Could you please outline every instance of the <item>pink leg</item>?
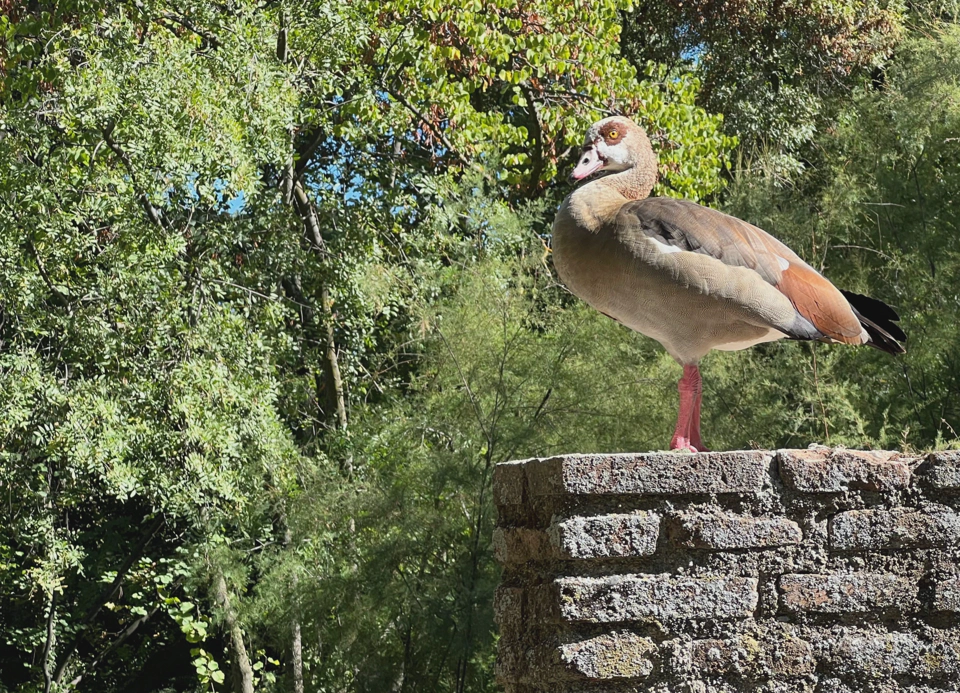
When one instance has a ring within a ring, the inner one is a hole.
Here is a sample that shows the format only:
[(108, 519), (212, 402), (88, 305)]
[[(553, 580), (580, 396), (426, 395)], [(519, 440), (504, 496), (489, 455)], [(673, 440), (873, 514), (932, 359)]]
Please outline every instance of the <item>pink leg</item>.
[(700, 407), (702, 395), (702, 380), (697, 365), (685, 365), (682, 376), (678, 384), (680, 402), (677, 423), (671, 443), (671, 449), (686, 449), (693, 452), (706, 451), (700, 436)]
[(709, 450), (702, 441), (700, 433), (700, 420), (702, 396), (702, 386), (698, 371), (697, 376), (698, 388), (695, 403), (694, 414), (691, 425), (691, 445), (699, 452), (709, 452)]

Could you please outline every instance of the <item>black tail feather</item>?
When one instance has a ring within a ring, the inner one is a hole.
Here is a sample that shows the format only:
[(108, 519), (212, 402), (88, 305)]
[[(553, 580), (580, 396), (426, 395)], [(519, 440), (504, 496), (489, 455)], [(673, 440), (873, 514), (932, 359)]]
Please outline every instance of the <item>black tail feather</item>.
[(871, 339), (868, 345), (888, 353), (894, 354), (905, 353), (905, 347), (900, 343), (906, 341), (907, 337), (900, 327), (896, 323), (900, 319), (895, 310), (883, 302), (873, 298), (847, 291), (841, 290), (859, 320)]

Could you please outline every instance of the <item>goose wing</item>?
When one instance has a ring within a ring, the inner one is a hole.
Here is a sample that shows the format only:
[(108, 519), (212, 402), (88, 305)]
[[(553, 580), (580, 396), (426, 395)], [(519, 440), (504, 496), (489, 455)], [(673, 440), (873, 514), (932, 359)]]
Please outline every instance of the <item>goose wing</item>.
[[(744, 267), (753, 271), (788, 299), (797, 312), (825, 336), (835, 341), (853, 344), (863, 344), (864, 332), (860, 320), (843, 294), (788, 247), (761, 229), (739, 219), (685, 200), (657, 197), (628, 203), (620, 210), (616, 232), (629, 244), (631, 235), (641, 235), (663, 246), (667, 254), (681, 251), (708, 256), (730, 266)], [(711, 286), (708, 278), (705, 290), (733, 301), (738, 301), (736, 287)], [(681, 274), (698, 272), (699, 263), (689, 261), (680, 255), (675, 257), (677, 271)]]

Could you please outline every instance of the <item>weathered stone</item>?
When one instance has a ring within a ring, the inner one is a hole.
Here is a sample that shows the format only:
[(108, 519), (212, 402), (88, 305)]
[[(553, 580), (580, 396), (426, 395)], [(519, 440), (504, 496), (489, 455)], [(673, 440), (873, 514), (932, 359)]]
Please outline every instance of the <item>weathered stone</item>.
[(879, 573), (854, 573), (850, 574), (787, 574), (780, 577), (781, 604), (786, 611), (797, 612), (842, 613), (847, 612), (863, 612), (880, 609), (911, 606), (917, 592), (917, 586), (909, 579), (894, 575)]
[(657, 651), (657, 645), (651, 640), (627, 631), (617, 631), (592, 638), (561, 644), (556, 651), (565, 676), (598, 680), (634, 679), (644, 678), (650, 674), (654, 666), (653, 659)]
[(955, 622), (960, 612), (960, 505), (959, 454), (932, 456), (912, 473), (918, 458), (886, 453), (811, 450), (778, 452), (780, 482), (770, 478), (771, 453), (588, 455), (529, 460), (496, 472), (498, 527), (493, 537), (495, 554), (505, 572), (494, 605), (499, 637), (496, 677), (507, 693), (736, 693), (957, 693), (960, 676), (960, 635)]
[(502, 685), (508, 682), (518, 681), (525, 677), (526, 667), (523, 644), (521, 641), (501, 637), (497, 651), (494, 667), (494, 677)]
[(495, 676), (499, 682), (516, 681), (523, 677), (526, 668), (523, 626), (525, 620), (524, 597), (524, 590), (520, 588), (510, 588), (499, 586), (494, 595), (494, 618), (498, 625), (500, 639), (494, 671)]
[(831, 519), (829, 532), (831, 548), (839, 550), (877, 550), (899, 548), (925, 548), (951, 546), (960, 543), (960, 515), (945, 506), (937, 506), (919, 510), (897, 508), (890, 510), (859, 510), (840, 513)]
[(494, 530), (493, 539), (494, 557), (503, 565), (513, 565), (531, 561), (576, 560), (599, 558), (619, 558), (648, 556), (655, 552), (659, 533), (660, 515), (648, 512), (637, 512), (628, 514), (613, 514), (594, 516), (576, 516), (564, 520), (554, 519), (547, 531), (520, 527), (499, 527)]
[(493, 476), (493, 494), (495, 505), (502, 506), (520, 505), (525, 502), (526, 493), (526, 473), (527, 461), (512, 461), (497, 464), (494, 469)]
[(906, 488), (909, 484), (911, 473), (910, 468), (897, 453), (824, 449), (806, 450), (781, 450), (777, 453), (782, 481), (789, 487), (804, 492), (841, 492), (852, 490), (886, 491)]
[(717, 549), (740, 549), (767, 548), (801, 543), (803, 537), (798, 523), (782, 517), (772, 517), (760, 518), (734, 514), (715, 510), (707, 512), (688, 512), (675, 515), (670, 525), (670, 535), (673, 542), (678, 545), (690, 548)]
[(830, 661), (835, 669), (846, 672), (850, 671), (873, 677), (902, 675), (910, 673), (914, 670), (922, 650), (922, 642), (912, 633), (895, 632), (885, 633), (864, 633), (855, 631), (841, 637), (833, 651)]
[(934, 610), (960, 612), (960, 576), (954, 576), (938, 581), (934, 587), (934, 599), (933, 606)]
[(554, 582), (558, 590), (560, 618), (570, 621), (605, 622), (623, 622), (647, 619), (744, 618), (752, 615), (758, 602), (757, 580), (753, 578), (732, 577), (688, 578), (662, 575), (621, 575), (599, 578), (576, 577), (560, 578)]
[(736, 452), (695, 454), (665, 453), (616, 454), (604, 455), (573, 455), (528, 461), (528, 479), (530, 492), (537, 495), (629, 495), (634, 494), (675, 495), (760, 492), (768, 478), (767, 470), (772, 454), (758, 451), (740, 451)]
[(820, 678), (815, 693), (887, 693), (956, 693), (956, 687), (950, 682), (946, 682), (946, 686), (927, 683), (913, 685), (900, 683), (895, 679), (883, 677), (879, 678), (868, 678), (859, 673), (854, 673), (851, 680), (844, 681), (838, 678)]
[(524, 606), (524, 589), (517, 587), (505, 587), (501, 585), (495, 590), (493, 603), (495, 620), (499, 627), (501, 634), (509, 633), (519, 635), (526, 617)]
[(536, 530), (525, 528), (505, 528), (501, 527), (495, 529), (493, 535), (493, 545), (495, 560), (504, 565), (517, 564), (535, 560), (549, 560), (555, 557), (547, 533), (541, 530)]
[(944, 637), (928, 642), (909, 632), (870, 632), (851, 630), (839, 638), (831, 654), (830, 663), (834, 670), (875, 678), (894, 676), (908, 676), (919, 678), (951, 676), (960, 671), (960, 652), (955, 635), (949, 634)]
[(925, 459), (927, 470), (924, 478), (935, 487), (945, 489), (960, 489), (960, 451), (931, 452)]
[(562, 520), (555, 519), (550, 528), (550, 538), (556, 555), (563, 559), (576, 559), (638, 557), (651, 555), (655, 552), (659, 534), (660, 516), (655, 513), (642, 511), (628, 514), (613, 514), (594, 516), (577, 516)]
[(737, 675), (752, 680), (768, 679), (774, 677), (795, 677), (813, 673), (817, 667), (813, 649), (809, 642), (796, 637), (786, 629), (771, 628), (767, 632), (741, 635), (737, 638), (723, 639), (696, 640), (689, 644), (689, 658), (694, 671), (700, 675), (715, 676)]

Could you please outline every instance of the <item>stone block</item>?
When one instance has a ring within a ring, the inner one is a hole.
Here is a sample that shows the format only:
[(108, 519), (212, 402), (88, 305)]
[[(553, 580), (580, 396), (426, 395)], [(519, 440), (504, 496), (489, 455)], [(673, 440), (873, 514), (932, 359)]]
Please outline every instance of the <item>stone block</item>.
[(639, 511), (627, 514), (611, 514), (595, 516), (577, 516), (561, 520), (555, 519), (549, 530), (550, 538), (556, 557), (563, 559), (585, 559), (639, 557), (652, 555), (656, 551), (661, 517), (657, 513)]
[(850, 490), (887, 491), (906, 488), (910, 483), (911, 468), (897, 453), (881, 451), (877, 452), (819, 448), (810, 450), (780, 450), (777, 454), (781, 477), (785, 485), (798, 491), (814, 493), (844, 492)]
[(799, 524), (784, 517), (756, 517), (733, 514), (716, 509), (712, 511), (678, 513), (672, 519), (669, 532), (673, 543), (689, 548), (711, 549), (718, 550), (768, 548), (801, 543), (803, 537)]
[(495, 504), (499, 506), (518, 506), (524, 503), (526, 499), (526, 461), (511, 461), (497, 464), (494, 468), (493, 477), (493, 495)]
[(680, 453), (651, 453), (596, 455), (572, 455), (527, 462), (530, 493), (538, 495), (683, 495), (700, 494), (755, 493), (761, 491), (768, 480), (768, 468), (772, 454), (760, 451), (740, 451), (736, 452), (688, 454)]
[(757, 579), (730, 576), (703, 578), (675, 577), (669, 574), (653, 575), (620, 575), (600, 578), (580, 577), (559, 578), (555, 582), (559, 604), (559, 615), (563, 620), (605, 623), (625, 622), (649, 619), (665, 620), (674, 619), (725, 619), (750, 617), (758, 605)]
[(830, 547), (837, 550), (871, 550), (945, 547), (960, 544), (960, 515), (945, 506), (933, 506), (919, 510), (900, 508), (888, 509), (859, 510), (840, 513), (832, 518), (829, 525)]
[(561, 644), (555, 651), (563, 677), (583, 678), (604, 681), (632, 679), (640, 679), (648, 676), (654, 668), (654, 660), (658, 649), (656, 644), (651, 640), (627, 631), (615, 631), (591, 638)]
[(937, 581), (934, 586), (934, 597), (933, 606), (934, 610), (960, 612), (960, 576), (954, 576)]
[(895, 632), (880, 633), (852, 631), (839, 638), (831, 654), (830, 661), (832, 668), (845, 672), (853, 672), (871, 677), (883, 677), (905, 675), (915, 672), (924, 645), (913, 633)]
[(929, 638), (922, 638), (912, 632), (870, 632), (851, 629), (837, 639), (829, 660), (831, 666), (834, 670), (879, 679), (894, 676), (908, 676), (912, 678), (933, 678), (954, 677), (960, 670), (960, 646), (954, 633), (934, 634)]
[(752, 680), (764, 680), (772, 678), (786, 678), (804, 676), (815, 672), (817, 664), (813, 648), (809, 642), (797, 637), (788, 629), (774, 626), (761, 632), (741, 635), (735, 638), (696, 640), (689, 644), (688, 653), (691, 666), (695, 673), (701, 676), (736, 676)]
[(499, 527), (494, 530), (493, 541), (494, 557), (501, 565), (508, 566), (536, 560), (551, 560), (555, 555), (548, 536), (545, 531), (526, 528)]
[(911, 606), (917, 594), (917, 587), (912, 580), (895, 575), (878, 573), (853, 573), (849, 574), (783, 574), (779, 580), (782, 607), (789, 612), (843, 613), (854, 612), (865, 612), (896, 607), (902, 608)]
[(933, 487), (949, 490), (960, 490), (960, 451), (931, 452), (925, 459), (927, 469), (924, 477)]
[(604, 559), (651, 556), (656, 550), (659, 533), (660, 517), (657, 513), (642, 512), (588, 516), (576, 516), (565, 519), (555, 518), (546, 531), (520, 527), (499, 527), (494, 530), (493, 537), (494, 556), (499, 563), (508, 566), (534, 561)]
[(525, 610), (525, 589), (517, 587), (505, 587), (501, 585), (495, 590), (493, 603), (494, 611), (494, 619), (497, 624), (502, 635), (508, 633), (519, 636), (522, 631), (522, 626), (527, 617)]
[(500, 637), (498, 644), (494, 673), (497, 680), (502, 682), (519, 680), (524, 675), (526, 664), (525, 658), (524, 635), (525, 612), (524, 605), (524, 590), (520, 588), (508, 588), (501, 585), (496, 591), (494, 597), (494, 618), (497, 623)]

